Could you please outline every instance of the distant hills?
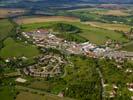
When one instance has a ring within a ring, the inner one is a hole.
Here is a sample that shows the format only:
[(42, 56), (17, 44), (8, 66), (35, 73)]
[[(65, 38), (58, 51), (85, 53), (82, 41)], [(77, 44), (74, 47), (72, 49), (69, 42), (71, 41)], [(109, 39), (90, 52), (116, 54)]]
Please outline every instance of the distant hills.
[(44, 8), (49, 7), (57, 7), (64, 6), (68, 5), (67, 6), (71, 5), (72, 6), (84, 4), (88, 4), (92, 3), (94, 4), (105, 3), (109, 3), (124, 4), (133, 4), (133, 0), (0, 0), (0, 7), (14, 7), (29, 8), (41, 8), (46, 7)]
[(46, 2), (52, 3), (52, 2), (56, 3), (55, 2), (57, 3), (64, 2), (64, 3), (69, 2), (76, 2), (74, 3), (78, 2), (82, 2), (95, 3), (133, 3), (133, 0), (0, 0), (0, 4), (2, 2), (11, 3), (24, 2), (43, 2), (41, 1)]

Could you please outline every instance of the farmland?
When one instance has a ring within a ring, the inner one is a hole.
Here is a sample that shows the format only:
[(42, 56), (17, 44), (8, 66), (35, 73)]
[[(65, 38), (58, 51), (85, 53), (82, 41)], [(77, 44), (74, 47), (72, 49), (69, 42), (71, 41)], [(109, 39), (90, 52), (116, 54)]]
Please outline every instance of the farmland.
[(106, 15), (119, 16), (127, 16), (131, 15), (127, 12), (123, 10), (97, 10), (90, 12), (93, 13), (101, 15)]
[(131, 26), (123, 24), (112, 24), (99, 22), (85, 22), (85, 23), (95, 27), (97, 27), (110, 30), (116, 30), (120, 31), (129, 32), (131, 27)]
[(4, 20), (0, 20), (0, 41), (1, 41), (6, 38), (6, 37), (11, 36), (12, 33), (11, 32), (14, 27), (14, 25), (7, 19), (2, 19)]
[(4, 18), (9, 16), (18, 15), (22, 14), (26, 12), (24, 9), (14, 9), (16, 8), (12, 9), (4, 8), (0, 8), (0, 18)]
[(130, 15), (128, 10), (120, 9), (116, 10), (115, 8), (115, 10), (103, 8), (85, 8), (81, 9), (69, 10), (71, 12), (81, 12), (79, 11), (90, 12), (92, 14), (105, 15), (119, 16), (129, 16)]
[[(21, 41), (17, 42), (12, 38), (17, 38), (15, 37), (17, 33), (16, 33), (15, 29), (16, 27), (15, 23), (14, 23), (9, 19), (1, 19), (0, 22), (0, 45), (2, 49), (0, 51), (0, 57), (6, 58), (11, 57), (15, 57), (13, 56), (19, 57), (17, 56), (22, 56), (22, 55), (27, 57), (31, 57), (35, 56), (39, 54), (39, 52), (36, 47), (29, 44), (25, 45), (27, 44), (24, 44), (24, 40), (23, 42)], [(12, 53), (11, 51), (12, 49)]]
[(2, 48), (0, 52), (0, 56), (4, 58), (13, 57), (22, 57), (20, 56), (32, 57), (36, 56), (40, 53), (39, 52), (35, 46), (28, 44), (26, 44), (22, 42), (16, 42), (11, 38), (7, 38), (4, 42), (4, 48)]
[(49, 16), (47, 17), (43, 16), (45, 17), (38, 16), (34, 16), (32, 17), (21, 17), (16, 19), (15, 21), (19, 24), (27, 24), (34, 23), (47, 22), (59, 21), (63, 21), (74, 22), (79, 22), (80, 20), (74, 17), (70, 17), (60, 16)]

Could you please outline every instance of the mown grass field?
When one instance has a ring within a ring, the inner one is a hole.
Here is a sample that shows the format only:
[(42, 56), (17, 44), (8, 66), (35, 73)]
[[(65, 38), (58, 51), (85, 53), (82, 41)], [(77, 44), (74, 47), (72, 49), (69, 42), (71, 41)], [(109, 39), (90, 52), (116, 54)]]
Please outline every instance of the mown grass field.
[(7, 38), (4, 42), (4, 46), (0, 51), (0, 56), (4, 58), (13, 57), (18, 57), (25, 56), (29, 58), (31, 58), (38, 55), (39, 53), (39, 52), (35, 46), (28, 44), (26, 44), (22, 42), (17, 42), (11, 38)]
[(112, 24), (99, 22), (85, 22), (85, 24), (88, 24), (94, 27), (97, 27), (110, 30), (116, 30), (120, 31), (129, 32), (131, 28), (131, 26), (123, 24)]
[(12, 23), (7, 19), (3, 19), (1, 20), (0, 21), (0, 41), (1, 41), (7, 37), (11, 35), (10, 34), (11, 31), (14, 27)]
[(24, 24), (22, 24), (22, 30), (24, 31), (28, 31), (40, 28), (44, 27), (42, 28), (44, 28), (51, 24), (60, 22), (65, 23), (71, 24), (76, 26), (80, 28), (82, 31), (78, 34), (81, 36), (89, 40), (90, 41), (99, 45), (104, 44), (106, 41), (107, 40), (110, 38), (110, 39), (115, 40), (121, 42), (128, 42), (128, 41), (125, 37), (124, 38), (122, 34), (111, 30), (101, 29), (103, 28), (98, 28), (83, 24), (79, 22), (74, 22), (60, 21), (52, 22), (46, 21), (48, 22), (40, 23)]

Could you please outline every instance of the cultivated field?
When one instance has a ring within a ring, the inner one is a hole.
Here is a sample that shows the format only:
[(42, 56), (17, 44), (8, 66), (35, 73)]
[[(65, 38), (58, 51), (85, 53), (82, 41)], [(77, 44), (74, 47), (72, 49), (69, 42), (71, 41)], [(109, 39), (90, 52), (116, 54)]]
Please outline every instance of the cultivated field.
[(107, 15), (120, 16), (127, 16), (131, 15), (127, 12), (123, 10), (98, 10), (100, 11), (97, 10), (90, 13), (95, 13), (101, 15)]
[[(105, 15), (119, 16), (128, 16), (132, 14), (130, 13), (131, 11), (130, 12), (131, 8), (130, 10), (118, 9), (112, 10), (111, 8), (105, 9), (107, 8), (85, 8), (81, 9), (69, 10), (69, 12), (81, 12), (82, 11), (83, 12), (88, 12), (92, 14)], [(87, 14), (88, 13), (86, 13), (86, 14)]]
[(0, 8), (0, 18), (6, 17), (9, 16), (21, 14), (25, 13), (25, 10), (23, 9), (12, 9), (4, 8)]
[(85, 24), (88, 24), (94, 27), (97, 27), (110, 30), (116, 30), (120, 31), (129, 32), (131, 27), (131, 26), (123, 24), (111, 24), (98, 22), (85, 22)]
[(60, 21), (76, 22), (79, 22), (80, 20), (76, 18), (72, 17), (56, 16), (52, 16), (42, 17), (34, 16), (36, 17), (22, 17), (14, 20), (19, 24), (28, 24), (33, 23), (46, 22)]

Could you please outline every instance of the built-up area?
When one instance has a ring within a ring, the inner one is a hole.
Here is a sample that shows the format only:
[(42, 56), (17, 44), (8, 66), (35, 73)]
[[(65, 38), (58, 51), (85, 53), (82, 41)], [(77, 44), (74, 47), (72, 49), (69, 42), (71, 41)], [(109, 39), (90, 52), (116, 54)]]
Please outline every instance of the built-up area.
[(33, 43), (39, 47), (44, 48), (55, 48), (65, 52), (65, 53), (72, 54), (83, 54), (90, 57), (97, 58), (103, 58), (101, 57), (105, 58), (106, 57), (110, 59), (114, 59), (119, 62), (120, 60), (120, 62), (124, 60), (125, 59), (132, 59), (133, 57), (133, 52), (119, 51), (115, 51), (115, 49), (113, 50), (114, 49), (107, 47), (109, 46), (97, 46), (97, 45), (90, 42), (89, 41), (84, 43), (80, 43), (72, 42), (65, 40), (61, 38), (56, 37), (55, 33), (44, 29), (39, 29), (39, 30), (28, 32), (22, 32), (22, 35), (28, 39), (31, 38), (33, 39)]

